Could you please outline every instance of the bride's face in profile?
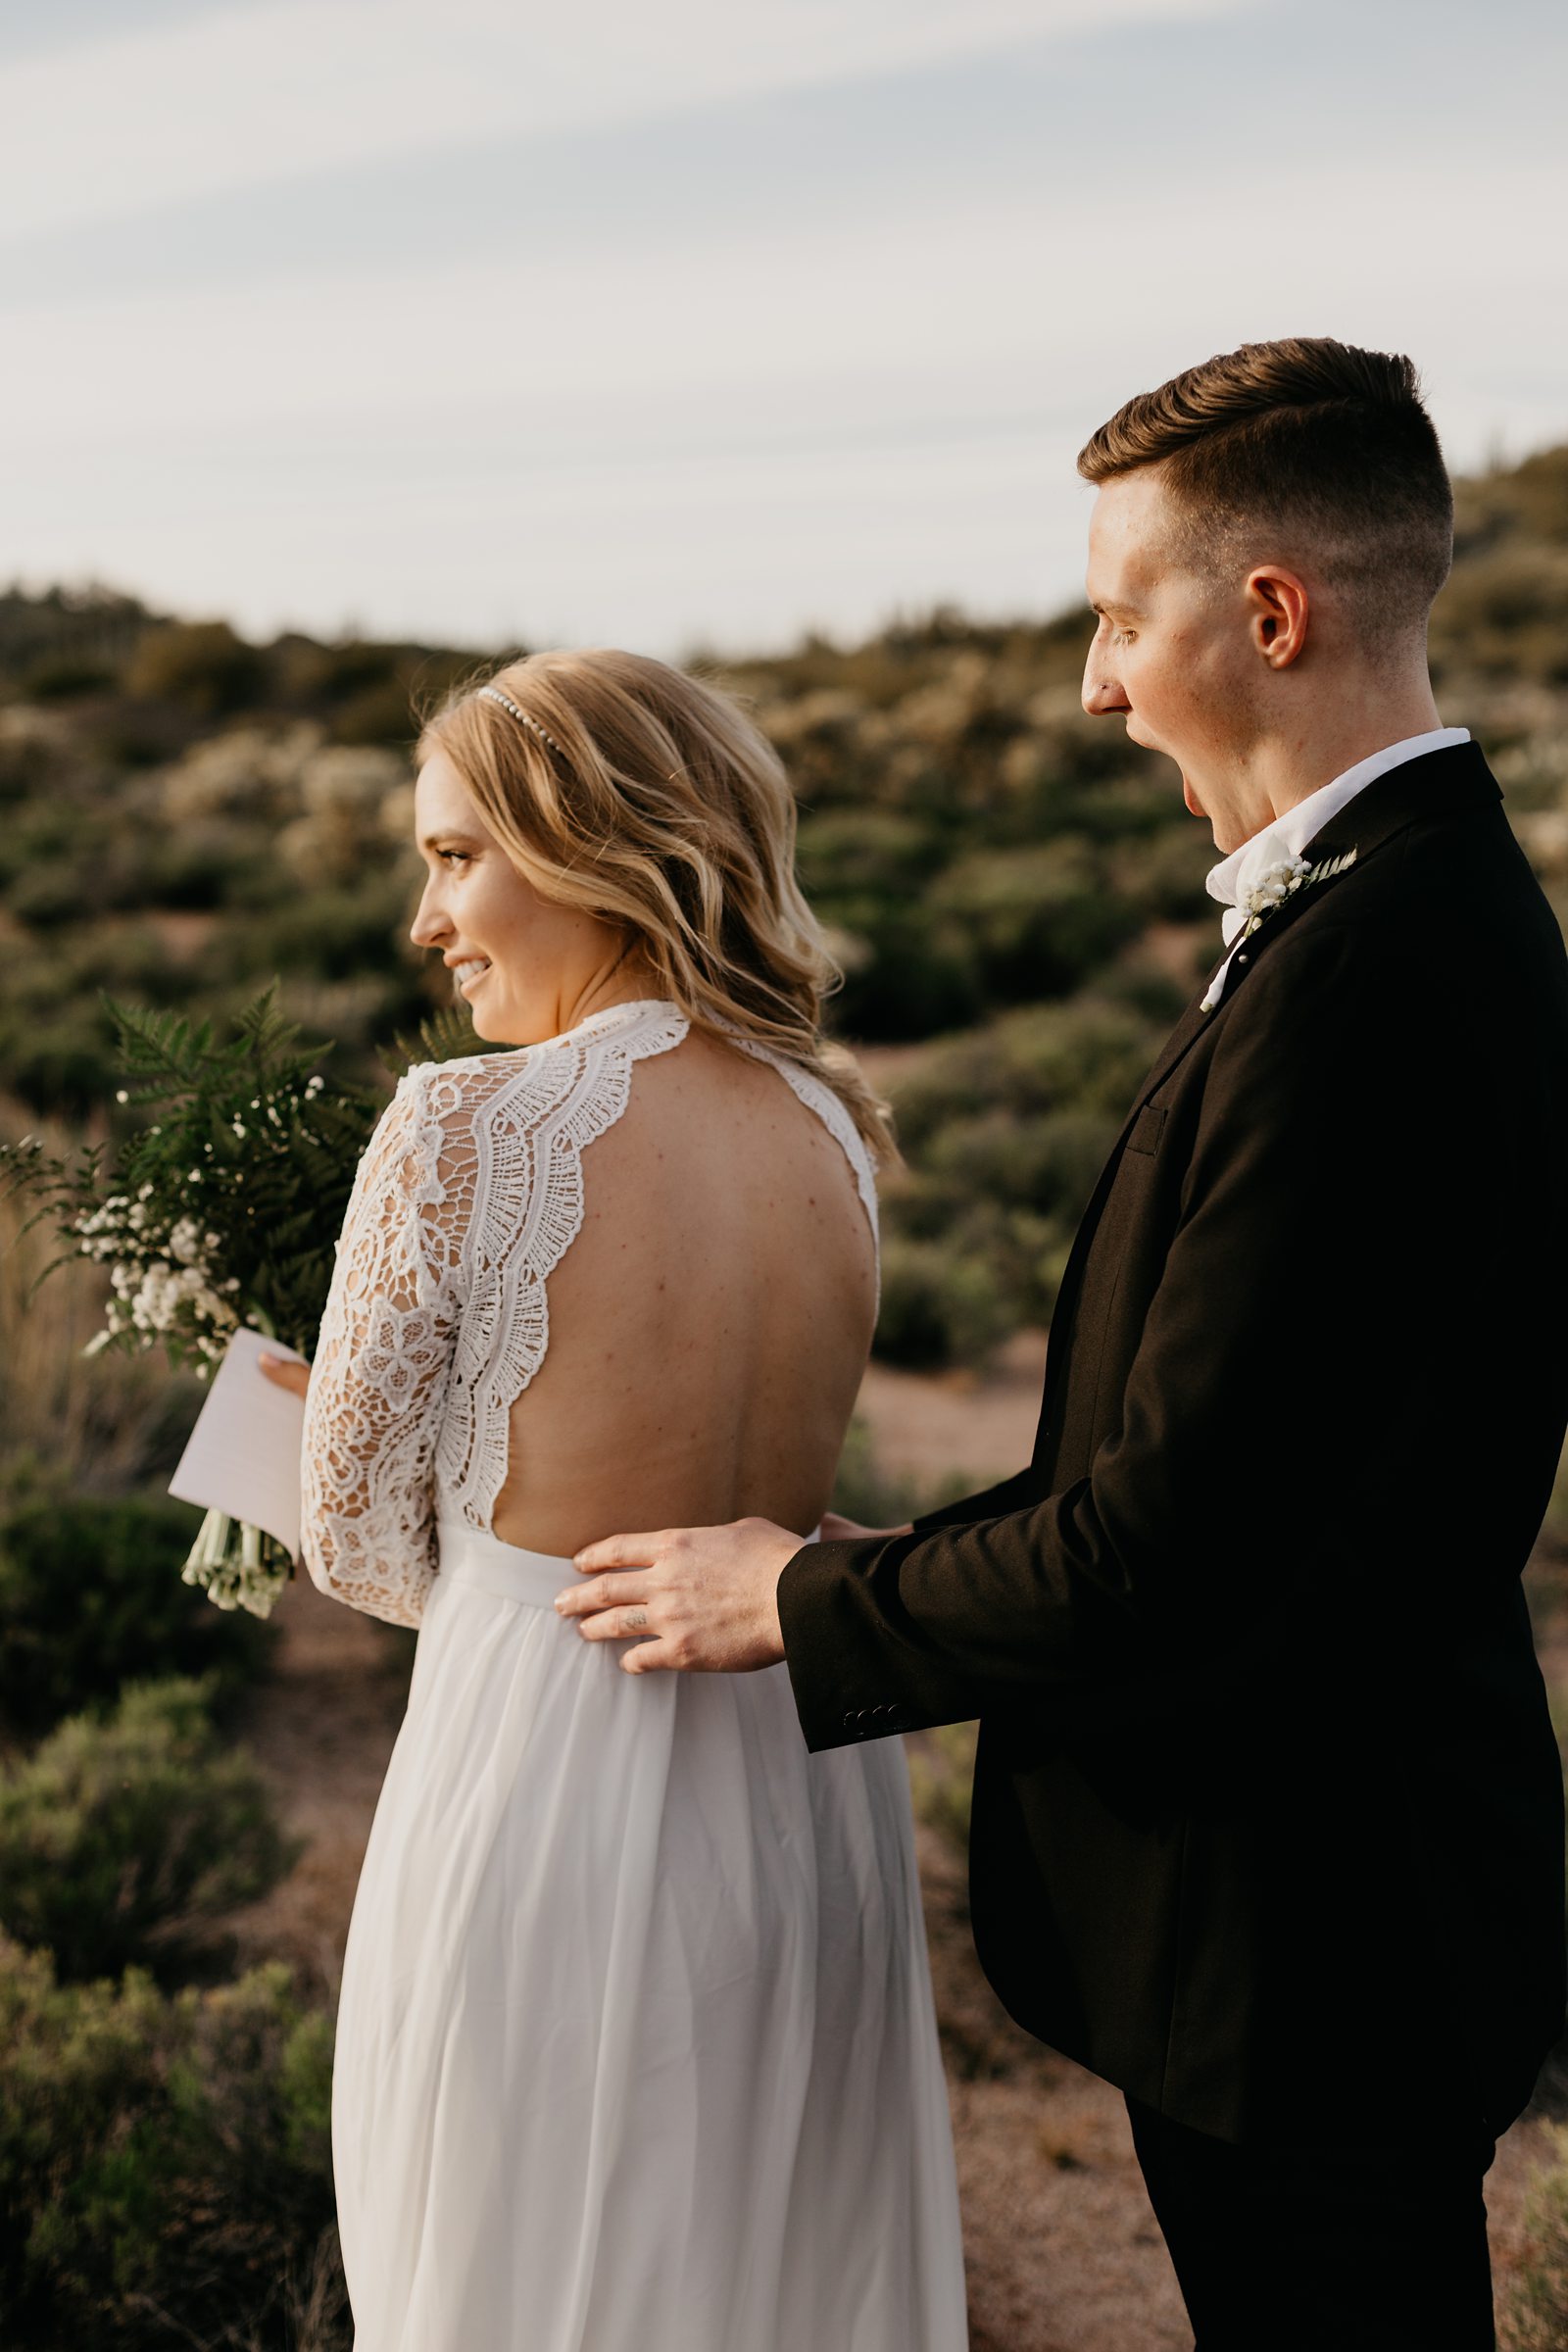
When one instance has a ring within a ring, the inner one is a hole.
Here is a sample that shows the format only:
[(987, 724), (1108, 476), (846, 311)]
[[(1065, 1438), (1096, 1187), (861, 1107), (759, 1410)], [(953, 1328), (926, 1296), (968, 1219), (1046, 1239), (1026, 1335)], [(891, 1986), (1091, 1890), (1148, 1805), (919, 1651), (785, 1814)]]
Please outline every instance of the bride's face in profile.
[[(621, 955), (622, 939), (612, 927), (587, 912), (546, 899), (518, 872), (486, 825), (453, 762), (437, 752), (420, 768), (416, 789), (416, 839), (427, 875), (411, 935), (415, 945), (440, 953), (471, 1013), (476, 1034), (497, 1044), (531, 1044), (559, 1035), (612, 999), (605, 987)], [(628, 976), (623, 962), (615, 979)]]

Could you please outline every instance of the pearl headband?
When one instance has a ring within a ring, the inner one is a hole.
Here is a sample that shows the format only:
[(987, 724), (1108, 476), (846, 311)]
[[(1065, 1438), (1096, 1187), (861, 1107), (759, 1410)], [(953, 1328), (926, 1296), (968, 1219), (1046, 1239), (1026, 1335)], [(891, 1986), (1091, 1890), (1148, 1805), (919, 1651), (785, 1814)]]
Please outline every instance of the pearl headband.
[(494, 701), (534, 733), (558, 756), (564, 757), (562, 747), (546, 729), (504, 693), (492, 686), (486, 685), (477, 690), (479, 695)]

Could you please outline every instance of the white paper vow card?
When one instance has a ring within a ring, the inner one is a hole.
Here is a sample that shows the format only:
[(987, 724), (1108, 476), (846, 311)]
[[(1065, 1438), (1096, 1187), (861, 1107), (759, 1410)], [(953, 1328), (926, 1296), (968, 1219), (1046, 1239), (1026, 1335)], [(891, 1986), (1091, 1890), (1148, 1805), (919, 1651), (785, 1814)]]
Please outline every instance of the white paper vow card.
[(273, 1385), (258, 1367), (262, 1352), (303, 1362), (297, 1352), (248, 1327), (235, 1331), (168, 1490), (172, 1496), (258, 1526), (283, 1544), (297, 1561), (300, 1547), (301, 1459), (305, 1399)]

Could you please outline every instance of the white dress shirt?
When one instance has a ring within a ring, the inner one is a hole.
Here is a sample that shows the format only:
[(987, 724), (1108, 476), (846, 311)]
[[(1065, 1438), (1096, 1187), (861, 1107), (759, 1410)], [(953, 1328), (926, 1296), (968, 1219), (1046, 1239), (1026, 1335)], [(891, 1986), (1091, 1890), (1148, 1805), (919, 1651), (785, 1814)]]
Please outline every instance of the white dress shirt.
[[(1225, 945), (1234, 951), (1249, 920), (1245, 903), (1271, 867), (1301, 857), (1309, 843), (1363, 790), (1381, 776), (1408, 760), (1470, 741), (1467, 728), (1433, 729), (1394, 744), (1360, 761), (1302, 800), (1216, 864), (1207, 875), (1206, 892), (1226, 908), (1221, 922)], [(1207, 1007), (1219, 1002), (1230, 968), (1229, 957), (1203, 1000)]]

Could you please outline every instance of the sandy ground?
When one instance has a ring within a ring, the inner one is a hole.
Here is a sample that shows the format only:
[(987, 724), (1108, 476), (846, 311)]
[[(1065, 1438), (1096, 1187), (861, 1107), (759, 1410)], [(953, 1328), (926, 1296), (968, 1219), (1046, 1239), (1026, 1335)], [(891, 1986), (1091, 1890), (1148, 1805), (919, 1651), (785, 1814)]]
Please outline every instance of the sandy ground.
[[(1004, 2015), (981, 1976), (968, 1937), (962, 1858), (943, 1835), (922, 1827), (920, 1840), (934, 1984), (947, 2062), (965, 2224), (973, 2352), (1175, 2352), (1192, 2345), (1172, 2272), (1141, 2184), (1121, 2101), (1107, 2086), (1027, 2037)], [(310, 1841), (304, 1857), (282, 1887), (235, 1921), (242, 1961), (280, 1954), (319, 1990), (334, 1991), (353, 1890), (383, 1772), (401, 1717), (413, 1638), (326, 1600), (300, 1579), (280, 1601), (277, 1672), (254, 1696), (242, 1735), (257, 1753), (290, 1825)], [(990, 1378), (926, 1381), (876, 1369), (862, 1400), (886, 1467), (924, 1478), (961, 1467), (980, 1482), (1012, 1470), (1028, 1457), (1044, 1342), (1020, 1343)], [(1488, 2185), (1499, 2284), (1521, 2254), (1523, 2195), (1544, 2148), (1543, 2122), (1528, 2116), (1505, 2140)], [(1568, 1646), (1551, 1662), (1568, 1674)]]

